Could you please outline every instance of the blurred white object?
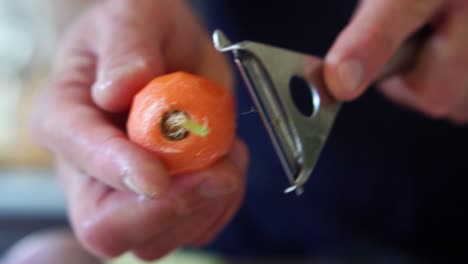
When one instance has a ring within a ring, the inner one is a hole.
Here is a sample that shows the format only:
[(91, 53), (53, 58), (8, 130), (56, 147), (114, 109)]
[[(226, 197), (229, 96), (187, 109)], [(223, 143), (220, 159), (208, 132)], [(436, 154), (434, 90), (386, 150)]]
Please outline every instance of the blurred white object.
[(30, 104), (35, 92), (47, 76), (61, 37), (66, 29), (84, 9), (88, 7), (95, 0), (0, 0), (0, 163), (15, 164), (43, 163), (43, 160), (47, 160), (30, 139), (26, 123), (29, 117)]
[(24, 73), (26, 68), (37, 66), (35, 63), (41, 64), (47, 61), (54, 48), (54, 44), (57, 38), (53, 23), (54, 19), (53, 10), (47, 1), (37, 0), (0, 0), (0, 57), (1, 59), (0, 72), (7, 72), (20, 74)]
[(8, 63), (3, 60), (3, 56), (8, 52), (8, 58), (13, 60), (17, 63), (11, 66), (34, 67), (44, 63), (49, 64), (56, 50), (57, 43), (64, 31), (80, 13), (90, 5), (95, 0), (0, 0), (0, 53), (1, 63)]
[(48, 64), (48, 58), (56, 38), (52, 25), (52, 18), (50, 10), (44, 2), (47, 1), (29, 0), (0, 0), (0, 132), (0, 154), (4, 154), (14, 148), (19, 139), (20, 121), (21, 98), (24, 92), (26, 82), (37, 69), (42, 68)]

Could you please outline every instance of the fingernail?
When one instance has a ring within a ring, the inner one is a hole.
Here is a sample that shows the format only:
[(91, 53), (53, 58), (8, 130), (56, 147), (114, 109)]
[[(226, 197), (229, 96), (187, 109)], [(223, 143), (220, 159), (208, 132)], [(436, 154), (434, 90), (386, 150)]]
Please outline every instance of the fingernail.
[(349, 60), (339, 64), (338, 69), (338, 73), (339, 77), (342, 87), (350, 92), (355, 93), (360, 87), (364, 77), (364, 70), (362, 64), (357, 60)]
[(158, 192), (154, 190), (148, 191), (150, 190), (146, 190), (137, 184), (135, 182), (130, 176), (126, 176), (123, 181), (126, 186), (132, 191), (137, 194), (142, 195), (147, 198), (155, 198), (158, 194)]
[(143, 195), (144, 195), (144, 193), (134, 182), (131, 177), (127, 176), (128, 177), (125, 177), (123, 181), (126, 186), (132, 191), (138, 194)]
[(231, 178), (224, 177), (224, 178), (220, 177), (216, 177), (216, 175), (207, 178), (200, 184), (199, 191), (201, 196), (208, 198), (212, 198), (225, 196), (234, 193), (237, 189), (237, 183)]

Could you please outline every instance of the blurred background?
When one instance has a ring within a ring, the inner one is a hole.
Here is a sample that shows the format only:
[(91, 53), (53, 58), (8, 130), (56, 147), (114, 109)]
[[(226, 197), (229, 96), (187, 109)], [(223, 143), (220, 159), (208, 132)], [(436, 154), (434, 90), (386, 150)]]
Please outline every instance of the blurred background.
[(63, 196), (52, 173), (50, 155), (33, 143), (27, 128), (27, 122), (29, 117), (32, 99), (47, 75), (57, 42), (64, 29), (73, 18), (85, 8), (90, 0), (0, 0), (0, 253), (4, 253), (13, 243), (25, 235), (31, 232), (53, 226), (66, 225), (66, 215)]

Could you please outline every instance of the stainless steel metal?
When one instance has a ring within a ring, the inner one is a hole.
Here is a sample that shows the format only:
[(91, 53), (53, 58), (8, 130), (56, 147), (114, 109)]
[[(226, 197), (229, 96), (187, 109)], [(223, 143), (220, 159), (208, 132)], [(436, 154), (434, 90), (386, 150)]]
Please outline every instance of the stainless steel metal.
[[(218, 50), (223, 52), (230, 51), (234, 53), (235, 60), (251, 94), (254, 102), (260, 114), (282, 164), (291, 183), (291, 187), (286, 190), (288, 192), (296, 190), (298, 194), (302, 192), (302, 187), (308, 179), (319, 157), (320, 153), (328, 135), (339, 107), (338, 103), (331, 104), (321, 100), (327, 96), (320, 75), (315, 76), (306, 74), (304, 64), (308, 61), (310, 72), (320, 72), (321, 61), (299, 53), (254, 42), (243, 42), (232, 45), (221, 31), (216, 31), (213, 36), (214, 43)], [(289, 82), (292, 76), (298, 76), (308, 81), (312, 90), (314, 114), (310, 117), (305, 116), (298, 110), (290, 95)]]
[[(233, 44), (220, 30), (216, 30), (213, 35), (213, 41), (216, 48), (221, 52), (232, 52), (235, 61), (270, 137), (274, 147), (291, 185), (285, 192), (295, 191), (300, 195), (303, 191), (303, 186), (309, 178), (319, 158), (328, 137), (341, 104), (335, 100), (329, 95), (322, 79), (322, 60), (312, 56), (281, 48), (250, 41), (245, 41)], [(294, 76), (306, 80), (309, 85), (312, 98), (312, 104), (314, 111), (311, 116), (306, 116), (298, 110), (290, 94), (290, 81)], [(411, 50), (404, 48), (394, 58), (384, 71), (382, 77), (387, 76), (402, 69), (405, 63), (411, 61), (410, 57), (414, 52), (414, 44)]]

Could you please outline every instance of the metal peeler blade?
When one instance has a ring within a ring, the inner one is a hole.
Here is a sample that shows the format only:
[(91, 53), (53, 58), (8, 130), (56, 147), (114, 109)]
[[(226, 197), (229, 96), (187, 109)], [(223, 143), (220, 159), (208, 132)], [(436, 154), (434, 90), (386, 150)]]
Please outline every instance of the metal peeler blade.
[[(218, 30), (213, 33), (213, 40), (216, 48), (222, 52), (232, 51), (236, 63), (269, 135), (291, 185), (285, 192), (296, 191), (297, 194), (301, 194), (303, 190), (302, 186), (306, 183), (315, 166), (339, 108), (340, 104), (331, 100), (327, 94), (321, 78), (321, 60), (307, 55), (284, 49), (248, 41), (232, 44), (222, 32)], [(307, 81), (309, 85), (313, 112), (311, 116), (305, 116), (297, 107), (291, 96), (290, 85), (292, 78), (299, 78)]]
[[(297, 195), (302, 194), (304, 185), (308, 180), (318, 160), (332, 128), (335, 119), (340, 109), (341, 103), (335, 100), (328, 94), (322, 78), (322, 60), (313, 56), (256, 42), (248, 41), (232, 43), (221, 30), (216, 30), (213, 34), (213, 43), (218, 51), (231, 53), (256, 107), (290, 183), (290, 187), (285, 190), (285, 194), (295, 191)], [(423, 36), (417, 36), (400, 49), (381, 74), (379, 80), (407, 69), (409, 64), (415, 62), (417, 51), (422, 42)], [(291, 94), (291, 84), (294, 79), (304, 80), (308, 87), (310, 95), (310, 102), (313, 112), (305, 115), (298, 107)]]

